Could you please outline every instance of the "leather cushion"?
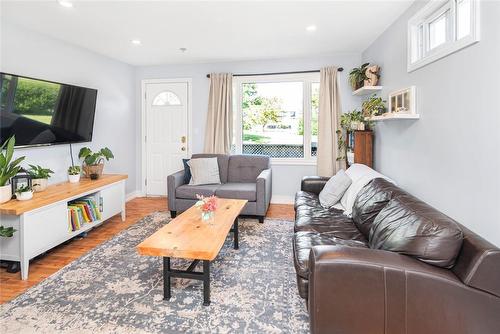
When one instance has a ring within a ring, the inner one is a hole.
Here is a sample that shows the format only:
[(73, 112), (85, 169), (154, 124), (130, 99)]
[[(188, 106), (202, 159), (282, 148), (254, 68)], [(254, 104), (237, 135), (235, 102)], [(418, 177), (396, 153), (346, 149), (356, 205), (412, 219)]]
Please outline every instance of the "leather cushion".
[(222, 185), (216, 184), (211, 184), (209, 185), (183, 185), (176, 188), (176, 198), (187, 199), (197, 199), (196, 196), (197, 194), (205, 197), (215, 195), (216, 190)]
[(215, 192), (216, 196), (223, 198), (241, 199), (251, 201), (256, 201), (256, 183), (227, 183), (220, 186)]
[(392, 183), (382, 178), (376, 178), (369, 183), (361, 190), (356, 199), (353, 208), (352, 219), (353, 217), (354, 222), (363, 235), (368, 238), (369, 236), (371, 226), (376, 217), (379, 213), (389, 202), (393, 197), (407, 193)]
[(406, 193), (391, 200), (375, 219), (370, 230), (369, 242), (370, 248), (379, 249), (396, 252), (414, 257), (424, 262), (437, 266), (447, 268), (452, 267), (462, 244), (463, 234), (457, 223), (453, 220), (425, 203)]
[(296, 209), (303, 206), (306, 207), (313, 208), (317, 207), (321, 207), (319, 200), (318, 194), (315, 194), (310, 192), (302, 191), (298, 191), (295, 196), (294, 207)]
[(322, 245), (341, 245), (355, 247), (362, 247), (366, 248), (368, 247), (366, 243), (361, 241), (340, 239), (327, 232), (320, 233), (309, 231), (299, 231), (294, 234), (293, 240), (294, 262), (297, 275), (309, 280), (309, 257), (312, 247)]

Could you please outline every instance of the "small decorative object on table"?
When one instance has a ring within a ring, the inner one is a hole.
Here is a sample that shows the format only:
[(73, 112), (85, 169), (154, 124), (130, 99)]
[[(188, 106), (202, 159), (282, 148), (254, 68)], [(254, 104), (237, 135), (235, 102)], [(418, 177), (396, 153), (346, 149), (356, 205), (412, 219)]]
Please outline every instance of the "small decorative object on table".
[(68, 179), (70, 183), (78, 183), (80, 180), (81, 170), (80, 166), (70, 166), (68, 169)]
[(32, 178), (31, 176), (25, 169), (21, 168), (17, 174), (13, 177), (11, 179), (12, 195), (13, 193), (16, 197), (17, 188), (18, 189), (23, 186), (28, 186), (26, 187), (32, 188)]
[(416, 114), (416, 106), (415, 93), (416, 89), (414, 85), (406, 88), (395, 91), (389, 93), (389, 113), (393, 114), (397, 113), (406, 114)]
[(16, 199), (20, 201), (30, 200), (33, 196), (33, 191), (31, 186), (27, 185), (23, 185), (19, 187), (15, 190)]
[(104, 163), (104, 158), (108, 161), (114, 157), (112, 151), (108, 148), (103, 148), (99, 151), (94, 153), (87, 147), (83, 147), (79, 153), (79, 158), (83, 160), (83, 170), (85, 177), (89, 177), (94, 180), (99, 178), (103, 171)]
[(27, 171), (30, 176), (31, 176), (32, 180), (32, 185), (33, 191), (38, 192), (44, 191), (47, 187), (48, 183), (48, 179), (50, 175), (54, 173), (51, 169), (40, 167), (42, 166), (36, 165), (31, 165), (30, 163), (29, 167), (30, 167)]
[(198, 200), (195, 204), (195, 208), (196, 207), (200, 208), (201, 212), (201, 217), (202, 221), (208, 222), (211, 221), (217, 208), (217, 197), (215, 196), (206, 197), (197, 194), (196, 196)]
[(11, 178), (15, 176), (22, 169), (19, 165), (25, 157), (20, 157), (16, 159), (13, 159), (14, 148), (15, 144), (15, 138), (16, 137), (12, 136), (4, 142), (0, 148), (0, 161), (2, 162), (0, 165), (0, 203), (4, 203), (10, 200), (12, 197), (13, 190), (10, 183)]

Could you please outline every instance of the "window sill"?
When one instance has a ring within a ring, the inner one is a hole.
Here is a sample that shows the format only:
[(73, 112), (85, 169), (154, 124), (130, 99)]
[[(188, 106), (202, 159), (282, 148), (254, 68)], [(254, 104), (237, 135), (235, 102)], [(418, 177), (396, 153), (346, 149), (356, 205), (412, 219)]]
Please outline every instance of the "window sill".
[(317, 165), (317, 161), (316, 159), (312, 160), (306, 159), (297, 159), (277, 158), (271, 158), (271, 165), (274, 166), (284, 165), (293, 166), (315, 166)]

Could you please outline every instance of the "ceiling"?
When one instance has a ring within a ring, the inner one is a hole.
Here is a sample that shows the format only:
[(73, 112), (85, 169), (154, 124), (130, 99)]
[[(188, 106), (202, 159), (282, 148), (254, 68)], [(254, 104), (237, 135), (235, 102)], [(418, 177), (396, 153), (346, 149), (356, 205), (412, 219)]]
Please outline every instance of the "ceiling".
[[(298, 57), (360, 52), (367, 48), (413, 1), (230, 1), (73, 1), (73, 8), (64, 8), (56, 0), (48, 1), (1, 1), (1, 20), (77, 45), (133, 65), (146, 65), (214, 62)], [(130, 42), (138, 38), (143, 44), (137, 47)], [(316, 25), (316, 31), (306, 31), (307, 26)], [(186, 52), (181, 52), (179, 48), (187, 48)]]

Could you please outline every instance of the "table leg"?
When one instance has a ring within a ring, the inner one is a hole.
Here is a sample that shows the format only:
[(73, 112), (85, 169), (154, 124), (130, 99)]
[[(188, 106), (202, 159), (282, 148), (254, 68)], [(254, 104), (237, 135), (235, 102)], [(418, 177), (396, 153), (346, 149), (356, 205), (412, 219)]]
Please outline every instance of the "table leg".
[(239, 249), (239, 244), (238, 227), (238, 218), (236, 218), (233, 225), (233, 233), (234, 245), (234, 249)]
[(163, 274), (164, 294), (164, 300), (169, 300), (171, 297), (171, 275), (170, 258), (168, 257), (163, 257)]
[(209, 306), (210, 304), (210, 261), (204, 259), (203, 264), (203, 288), (204, 300), (203, 305), (205, 306)]

